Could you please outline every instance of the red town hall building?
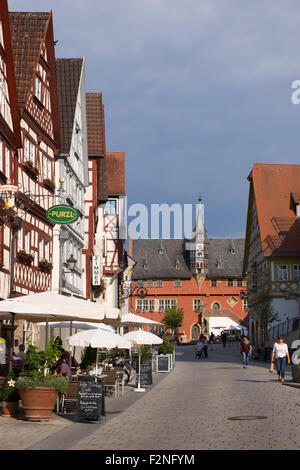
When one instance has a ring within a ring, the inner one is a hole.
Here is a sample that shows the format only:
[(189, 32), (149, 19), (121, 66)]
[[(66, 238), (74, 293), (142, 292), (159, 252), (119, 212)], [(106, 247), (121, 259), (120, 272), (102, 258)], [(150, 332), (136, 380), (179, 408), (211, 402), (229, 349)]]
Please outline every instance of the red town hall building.
[[(144, 239), (130, 240), (129, 254), (136, 263), (132, 272), (132, 295), (129, 299), (128, 308), (131, 312), (144, 315), (148, 318), (161, 322), (165, 311), (174, 306), (184, 309), (184, 316), (183, 325), (179, 330), (181, 341), (186, 342), (197, 339), (200, 333), (208, 335), (212, 332), (216, 335), (220, 334), (223, 329), (247, 332), (248, 321), (246, 281), (242, 276), (244, 249), (244, 239), (231, 239), (207, 238), (202, 212), (198, 215), (197, 228), (194, 240), (190, 243), (180, 239)], [(138, 286), (146, 290), (146, 295), (143, 299), (139, 297)]]

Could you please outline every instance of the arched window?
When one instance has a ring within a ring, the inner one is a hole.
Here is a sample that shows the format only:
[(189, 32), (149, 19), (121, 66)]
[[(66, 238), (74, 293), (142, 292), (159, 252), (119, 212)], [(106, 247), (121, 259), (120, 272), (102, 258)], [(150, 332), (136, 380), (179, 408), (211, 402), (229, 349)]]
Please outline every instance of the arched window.
[(214, 302), (213, 305), (213, 309), (217, 309), (215, 310), (220, 309), (220, 307), (221, 307), (219, 302)]

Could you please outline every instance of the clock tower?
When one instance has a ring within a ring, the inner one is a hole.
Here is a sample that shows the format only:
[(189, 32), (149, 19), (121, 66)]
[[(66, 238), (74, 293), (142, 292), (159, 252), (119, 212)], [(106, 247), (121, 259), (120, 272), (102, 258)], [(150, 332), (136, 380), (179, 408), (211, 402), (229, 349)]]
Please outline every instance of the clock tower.
[(202, 201), (201, 197), (199, 197), (199, 202), (197, 205), (197, 213), (196, 224), (195, 228), (193, 232), (193, 237), (190, 242), (186, 244), (186, 248), (189, 250), (190, 256), (190, 267), (191, 271), (194, 276), (200, 274), (206, 276), (208, 269), (208, 264), (206, 242), (206, 232), (204, 222), (204, 205)]

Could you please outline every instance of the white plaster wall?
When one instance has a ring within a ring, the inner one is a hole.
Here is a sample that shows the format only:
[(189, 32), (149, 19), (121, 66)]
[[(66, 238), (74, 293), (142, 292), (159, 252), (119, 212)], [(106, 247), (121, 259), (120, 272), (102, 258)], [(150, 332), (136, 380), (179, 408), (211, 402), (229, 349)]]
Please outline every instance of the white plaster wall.
[(270, 327), (277, 325), (279, 320), (281, 322), (287, 320), (287, 316), (290, 320), (291, 319), (298, 316), (299, 314), (299, 309), (298, 304), (296, 300), (292, 299), (287, 300), (283, 298), (272, 299), (272, 306), (277, 313), (278, 317), (277, 321), (273, 322)]

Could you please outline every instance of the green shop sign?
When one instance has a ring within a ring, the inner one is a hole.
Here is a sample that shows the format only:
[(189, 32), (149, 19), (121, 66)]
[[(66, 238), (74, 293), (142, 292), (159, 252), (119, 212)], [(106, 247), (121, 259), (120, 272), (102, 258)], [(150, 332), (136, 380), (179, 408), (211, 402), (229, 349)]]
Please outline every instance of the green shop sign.
[(73, 223), (78, 219), (79, 215), (79, 214), (78, 210), (70, 206), (66, 205), (58, 205), (54, 206), (51, 206), (46, 213), (46, 217), (52, 222), (56, 224), (69, 224)]

